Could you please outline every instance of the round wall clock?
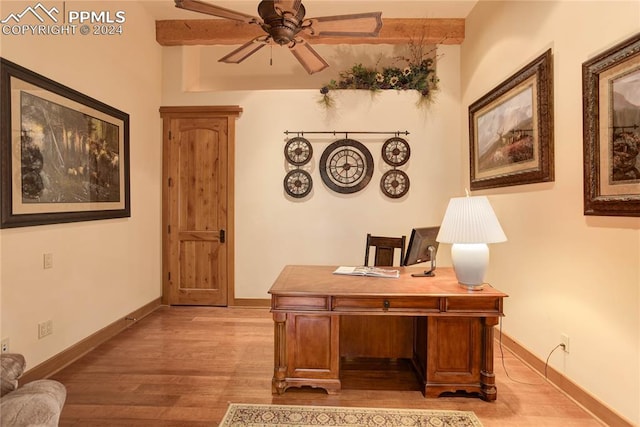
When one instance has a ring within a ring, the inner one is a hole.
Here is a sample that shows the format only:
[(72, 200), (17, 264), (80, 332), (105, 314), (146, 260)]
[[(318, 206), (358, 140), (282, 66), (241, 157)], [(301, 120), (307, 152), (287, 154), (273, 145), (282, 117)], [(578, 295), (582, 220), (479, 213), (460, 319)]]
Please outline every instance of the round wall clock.
[(392, 169), (383, 174), (380, 183), (381, 190), (390, 198), (399, 198), (403, 196), (408, 192), (410, 184), (409, 178), (407, 174), (400, 170)]
[(382, 159), (388, 164), (392, 166), (400, 166), (404, 164), (409, 160), (410, 154), (410, 147), (405, 139), (398, 137), (391, 137), (382, 145)]
[(373, 158), (369, 150), (360, 142), (350, 139), (343, 139), (330, 144), (324, 151), (321, 157), (320, 164), (320, 172), (323, 182), (331, 189), (339, 193), (352, 193), (362, 190), (369, 182), (373, 173)]
[(312, 157), (313, 151), (311, 144), (307, 139), (300, 137), (296, 137), (287, 141), (284, 150), (285, 157), (289, 163), (298, 166), (308, 163)]
[(302, 198), (309, 194), (312, 188), (312, 179), (309, 173), (301, 169), (295, 169), (289, 172), (288, 172), (284, 179), (284, 188), (288, 195), (295, 198)]

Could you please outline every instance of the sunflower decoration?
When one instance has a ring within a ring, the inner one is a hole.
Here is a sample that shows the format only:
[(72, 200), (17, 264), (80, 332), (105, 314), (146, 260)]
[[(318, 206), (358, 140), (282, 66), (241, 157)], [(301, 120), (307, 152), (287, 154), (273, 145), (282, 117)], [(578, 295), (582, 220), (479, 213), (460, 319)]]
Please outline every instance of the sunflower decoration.
[(438, 87), (439, 80), (436, 74), (434, 59), (430, 57), (416, 61), (404, 58), (397, 59), (406, 61), (408, 65), (401, 67), (386, 67), (379, 71), (376, 67), (366, 67), (361, 64), (357, 64), (345, 71), (339, 73), (339, 79), (331, 81), (320, 89), (321, 98), (319, 102), (328, 107), (333, 107), (334, 101), (331, 91), (350, 89), (362, 89), (374, 92), (382, 90), (417, 90), (420, 96), (418, 103), (422, 104), (431, 99), (433, 93)]

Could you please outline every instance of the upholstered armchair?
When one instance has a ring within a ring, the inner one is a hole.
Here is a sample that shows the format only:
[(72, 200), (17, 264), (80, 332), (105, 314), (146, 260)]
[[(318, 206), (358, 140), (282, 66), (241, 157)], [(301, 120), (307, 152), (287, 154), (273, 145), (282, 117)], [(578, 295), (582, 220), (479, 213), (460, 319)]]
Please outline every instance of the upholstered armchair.
[(5, 427), (43, 426), (41, 427), (57, 426), (64, 402), (66, 398), (66, 387), (57, 381), (45, 379), (33, 381), (22, 386), (18, 386), (18, 380), (24, 371), (25, 365), (25, 358), (20, 354), (6, 353), (0, 355), (1, 366), (0, 421), (0, 426)]

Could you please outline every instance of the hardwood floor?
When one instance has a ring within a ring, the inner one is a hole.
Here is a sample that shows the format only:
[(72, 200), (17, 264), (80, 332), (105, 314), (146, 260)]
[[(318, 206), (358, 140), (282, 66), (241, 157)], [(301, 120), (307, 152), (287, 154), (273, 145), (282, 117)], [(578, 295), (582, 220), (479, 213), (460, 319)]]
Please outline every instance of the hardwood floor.
[(51, 377), (63, 383), (67, 388), (68, 395), (60, 420), (60, 426), (181, 426), (216, 426), (222, 419), (229, 403), (273, 403), (278, 404), (463, 410), (474, 411), (485, 427), (500, 426), (600, 426), (604, 425), (558, 390), (507, 350), (496, 345), (494, 366), (498, 396), (496, 402), (486, 402), (474, 397), (443, 397), (426, 400), (406, 372), (406, 365), (390, 363), (386, 368), (400, 372), (401, 381), (394, 381), (368, 370), (376, 368), (375, 361), (360, 371), (347, 371), (344, 375), (342, 393), (330, 396), (318, 389), (291, 389), (281, 396), (271, 394), (271, 380), (273, 373), (273, 322), (268, 309), (211, 308), (207, 307), (162, 307)]

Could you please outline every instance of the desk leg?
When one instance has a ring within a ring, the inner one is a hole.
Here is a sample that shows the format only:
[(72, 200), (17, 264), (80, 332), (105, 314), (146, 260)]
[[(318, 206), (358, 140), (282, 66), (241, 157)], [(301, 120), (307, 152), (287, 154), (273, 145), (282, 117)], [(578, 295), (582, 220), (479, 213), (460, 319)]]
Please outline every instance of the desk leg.
[(493, 370), (494, 356), (493, 352), (494, 344), (494, 327), (498, 322), (498, 317), (485, 317), (482, 323), (482, 341), (483, 349), (482, 353), (481, 380), (481, 393), (484, 399), (488, 401), (495, 401), (497, 397), (497, 390), (495, 384), (495, 375)]
[(287, 370), (286, 347), (286, 314), (282, 313), (276, 313), (273, 315), (274, 323), (274, 375), (272, 381), (272, 393), (283, 394), (286, 388), (286, 374)]

